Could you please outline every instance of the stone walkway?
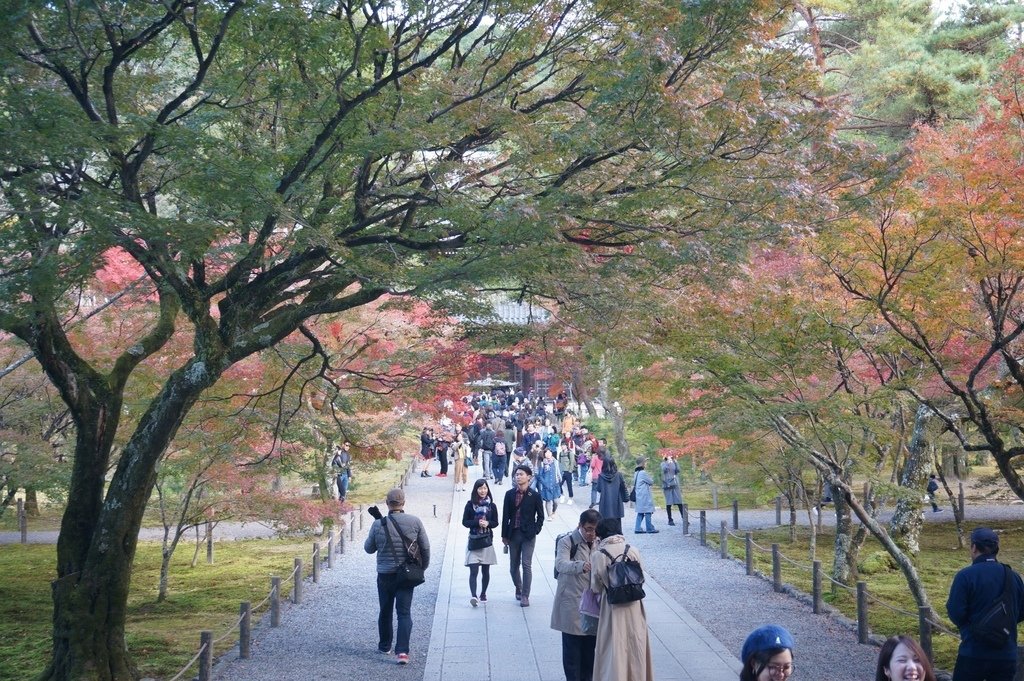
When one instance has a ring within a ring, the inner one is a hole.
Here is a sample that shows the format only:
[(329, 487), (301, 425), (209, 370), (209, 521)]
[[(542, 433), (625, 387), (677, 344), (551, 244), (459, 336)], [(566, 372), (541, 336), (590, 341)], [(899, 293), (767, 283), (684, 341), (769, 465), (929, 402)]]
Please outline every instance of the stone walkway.
[[(519, 607), (509, 573), (508, 556), (499, 552), (499, 564), (493, 567), (487, 603), (475, 608), (469, 603), (468, 570), (464, 565), (466, 532), (458, 513), (453, 513), (447, 540), (423, 681), (474, 681), (484, 678), (523, 681), (558, 681), (563, 679), (560, 633), (549, 628), (556, 583), (553, 576), (555, 538), (574, 527), (584, 506), (561, 505), (554, 519), (547, 521), (538, 539), (534, 556), (533, 581), (530, 608)], [(739, 676), (740, 661), (648, 574), (645, 603), (656, 678), (662, 681), (732, 681)], [(456, 511), (465, 504), (462, 493), (453, 507)], [(508, 486), (492, 489), (500, 498)]]

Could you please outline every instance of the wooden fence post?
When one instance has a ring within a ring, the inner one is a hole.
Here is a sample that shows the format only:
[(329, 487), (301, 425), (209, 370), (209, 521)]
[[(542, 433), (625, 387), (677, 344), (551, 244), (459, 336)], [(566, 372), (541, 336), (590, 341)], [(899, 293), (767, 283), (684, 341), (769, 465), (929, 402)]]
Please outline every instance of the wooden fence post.
[(959, 505), (961, 510), (962, 518), (966, 519), (965, 495), (964, 490), (964, 486), (961, 480), (959, 483), (959, 494), (958, 492)]
[(780, 547), (778, 543), (772, 543), (772, 552), (773, 588), (775, 592), (782, 592), (782, 587), (781, 565), (780, 552)]
[(868, 619), (868, 608), (867, 587), (866, 582), (857, 581), (857, 619), (858, 641), (861, 644), (868, 644), (870, 631)]
[(335, 532), (332, 528), (328, 540), (327, 561), (327, 565), (329, 569), (333, 569), (334, 565), (335, 541)]
[(25, 506), (25, 501), (22, 499), (17, 499), (17, 520), (20, 536), (20, 544), (27, 544), (27, 512)]
[(214, 564), (213, 528), (212, 523), (208, 521), (206, 522), (207, 554), (207, 564)]
[(701, 509), (700, 514), (700, 546), (707, 546), (706, 536), (707, 524), (706, 511)]
[(271, 597), (270, 601), (271, 627), (278, 627), (280, 624), (280, 613), (281, 577), (277, 576), (271, 576)]
[(746, 566), (746, 573), (749, 577), (753, 575), (753, 541), (751, 532), (747, 532), (745, 535), (745, 548), (746, 554), (745, 558)]
[(782, 526), (782, 500), (781, 496), (776, 496), (775, 501), (776, 526)]
[(241, 659), (249, 659), (251, 655), (251, 606), (250, 602), (241, 602), (240, 607), (239, 650), (239, 655)]
[(720, 527), (720, 558), (725, 559), (728, 555), (727, 549), (728, 533), (728, 526), (727, 521), (722, 520)]
[(732, 503), (733, 530), (739, 530), (739, 517), (738, 500), (734, 499)]
[(363, 517), (364, 513), (363, 505), (359, 505), (358, 510), (359, 511), (358, 516), (359, 530), (361, 531), (363, 528)]
[(213, 635), (211, 631), (202, 631), (200, 635), (200, 644), (199, 671), (198, 675), (199, 681), (210, 681), (212, 666), (212, 661)]
[(814, 560), (812, 567), (812, 589), (813, 611), (816, 615), (821, 613), (822, 593), (821, 564), (821, 560)]
[(922, 648), (929, 660), (933, 660), (932, 627), (930, 620), (928, 619), (929, 613), (929, 609), (925, 607), (919, 607), (919, 642)]
[(688, 504), (682, 504), (683, 514), (683, 532), (684, 536), (685, 536), (690, 534), (689, 523), (689, 519)]
[(303, 578), (302, 574), (303, 566), (303, 562), (301, 558), (294, 558), (294, 571), (293, 575), (294, 579), (293, 594), (292, 602), (295, 604), (300, 604), (302, 599), (302, 590)]
[(312, 559), (312, 577), (314, 583), (319, 583), (320, 579), (320, 542), (313, 542)]

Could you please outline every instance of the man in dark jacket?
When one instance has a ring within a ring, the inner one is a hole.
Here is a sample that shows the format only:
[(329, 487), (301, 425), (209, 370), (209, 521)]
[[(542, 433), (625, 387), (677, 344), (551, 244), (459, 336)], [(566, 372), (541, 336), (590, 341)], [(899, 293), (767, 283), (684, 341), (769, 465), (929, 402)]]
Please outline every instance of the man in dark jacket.
[(505, 493), (502, 516), (502, 543), (509, 547), (511, 576), (516, 589), (516, 597), (522, 607), (528, 607), (532, 581), (532, 562), (536, 538), (542, 528), (545, 516), (543, 502), (539, 493), (531, 487), (533, 471), (528, 465), (521, 465), (514, 470), (513, 475), (515, 486)]
[[(952, 681), (1012, 681), (1015, 676), (1017, 661), (1017, 646), (1016, 627), (1012, 627), (1007, 642), (999, 648), (992, 648), (977, 638), (975, 629), (979, 620), (1002, 595), (1007, 567), (995, 560), (999, 550), (999, 536), (990, 528), (980, 527), (972, 531), (970, 550), (972, 564), (958, 572), (952, 583), (946, 606), (950, 618), (960, 631), (961, 640)], [(1024, 620), (1024, 584), (1018, 575), (1012, 572), (1008, 587), (1014, 591), (1009, 600), (1014, 623)]]
[(494, 453), (496, 437), (492, 424), (488, 421), (481, 432), (479, 440), (480, 444), (480, 456), (483, 472), (484, 479), (493, 478), (492, 471), (492, 457)]

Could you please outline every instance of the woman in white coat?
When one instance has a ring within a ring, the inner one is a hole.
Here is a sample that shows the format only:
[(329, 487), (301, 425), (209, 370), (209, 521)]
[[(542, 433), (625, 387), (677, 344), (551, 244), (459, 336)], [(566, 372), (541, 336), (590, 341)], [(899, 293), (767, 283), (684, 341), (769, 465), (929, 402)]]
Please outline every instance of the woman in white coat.
[(602, 596), (594, 664), (594, 681), (653, 681), (654, 677), (646, 616), (642, 600), (612, 605), (604, 595), (609, 583), (608, 573), (611, 560), (627, 552), (628, 557), (640, 563), (640, 555), (636, 548), (628, 545), (620, 532), (621, 522), (616, 518), (607, 518), (598, 523), (596, 533), (600, 543), (591, 554), (591, 589)]

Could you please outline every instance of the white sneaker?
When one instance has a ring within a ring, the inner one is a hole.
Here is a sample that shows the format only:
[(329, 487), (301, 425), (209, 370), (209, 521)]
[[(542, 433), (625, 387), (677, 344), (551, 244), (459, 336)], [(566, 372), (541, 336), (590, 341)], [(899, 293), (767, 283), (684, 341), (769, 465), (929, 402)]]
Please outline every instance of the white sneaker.
[(470, 600), (471, 606), (475, 608), (476, 607), (477, 607), (479, 602), (477, 597), (476, 596), (472, 596)]
[(574, 505), (574, 501), (571, 497), (566, 503), (569, 505)]
[(559, 503), (563, 503), (562, 504), (566, 503), (566, 496), (563, 494), (559, 499)]

